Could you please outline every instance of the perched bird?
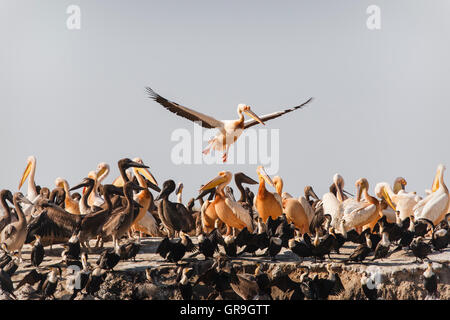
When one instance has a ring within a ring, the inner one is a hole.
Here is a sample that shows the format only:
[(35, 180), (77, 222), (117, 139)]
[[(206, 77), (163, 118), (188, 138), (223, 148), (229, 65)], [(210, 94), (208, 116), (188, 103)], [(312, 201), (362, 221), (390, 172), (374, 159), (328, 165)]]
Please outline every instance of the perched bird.
[(123, 244), (121, 260), (128, 260), (133, 259), (133, 261), (136, 261), (136, 256), (139, 252), (141, 248), (141, 245), (140, 238), (136, 239), (138, 240), (128, 242), (124, 246)]
[(218, 245), (219, 243), (223, 243), (223, 239), (218, 230), (219, 229), (215, 229), (208, 234), (209, 235), (200, 234), (198, 238), (198, 251), (204, 255), (206, 260), (208, 258), (213, 258), (214, 253), (219, 251)]
[(10, 294), (15, 298), (16, 298), (14, 294), (14, 289), (12, 281), (10, 275), (2, 269), (0, 269), (0, 286), (1, 290), (2, 290), (9, 293)]
[(423, 260), (424, 259), (428, 259), (427, 255), (431, 254), (432, 250), (430, 244), (424, 242), (424, 241), (423, 237), (416, 237), (412, 242), (409, 247), (413, 254), (416, 258), (417, 263), (419, 258), (422, 262)]
[(436, 299), (438, 295), (437, 286), (437, 276), (433, 271), (431, 262), (428, 262), (428, 266), (424, 273), (423, 272), (424, 282), (424, 286), (428, 293), (426, 298), (424, 299)]
[[(290, 239), (288, 245), (291, 251), (299, 257), (304, 258), (312, 256), (312, 248), (310, 240), (309, 241), (309, 242), (305, 241), (305, 235), (306, 237), (307, 235), (306, 233), (303, 237), (303, 240), (299, 242), (294, 239)], [(306, 238), (307, 239), (309, 239), (309, 237)]]
[(375, 285), (372, 280), (368, 277), (367, 276), (367, 272), (363, 271), (363, 276), (361, 279), (361, 286), (364, 294), (368, 300), (377, 300), (378, 296), (378, 291)]
[(314, 289), (317, 299), (322, 300), (327, 299), (331, 295), (336, 295), (344, 291), (345, 288), (343, 287), (342, 282), (338, 274), (333, 272), (331, 268), (331, 264), (327, 264), (326, 268), (328, 272), (328, 278), (319, 278), (317, 274), (314, 277), (312, 281), (312, 285)]
[(189, 237), (182, 232), (180, 232), (181, 239), (175, 240), (171, 240), (167, 237), (162, 240), (158, 247), (156, 251), (162, 257), (167, 260), (171, 262), (175, 262), (176, 263), (183, 258), (186, 252), (194, 252), (196, 248)]
[(90, 273), (88, 281), (85, 287), (85, 291), (87, 294), (95, 296), (96, 294), (99, 290), (101, 285), (104, 281), (105, 279), (105, 275), (107, 271), (98, 266)]
[(34, 267), (38, 267), (42, 262), (45, 254), (44, 249), (41, 243), (41, 238), (40, 236), (36, 234), (35, 237), (36, 239), (33, 245), (31, 253), (31, 262)]
[(114, 250), (110, 250), (108, 249), (103, 251), (96, 262), (99, 268), (103, 269), (112, 270), (119, 262), (123, 253), (123, 246), (120, 246), (116, 243)]
[(276, 255), (281, 251), (282, 245), (282, 240), (278, 237), (271, 237), (269, 241), (269, 245), (264, 255), (268, 255), (271, 259), (271, 260), (275, 260)]
[(183, 299), (184, 300), (192, 300), (193, 292), (192, 284), (189, 282), (190, 276), (191, 278), (193, 269), (191, 268), (183, 268), (180, 274), (182, 276), (178, 279), (177, 277), (178, 288), (180, 292)]
[(344, 259), (344, 263), (351, 261), (356, 262), (363, 262), (366, 257), (372, 252), (372, 244), (369, 233), (366, 233), (365, 238), (366, 236), (366, 242), (362, 244), (359, 245), (350, 255), (345, 261)]
[(44, 300), (49, 297), (55, 299), (54, 294), (56, 290), (58, 283), (58, 271), (60, 277), (61, 275), (60, 271), (56, 268), (52, 267), (50, 272), (48, 273), (47, 278), (44, 282), (42, 286), (42, 293), (41, 300)]
[(386, 232), (382, 232), (382, 238), (380, 242), (378, 244), (375, 250), (374, 257), (372, 258), (372, 262), (373, 261), (377, 259), (382, 259), (387, 257), (389, 252), (389, 250), (391, 243), (389, 240), (389, 234)]

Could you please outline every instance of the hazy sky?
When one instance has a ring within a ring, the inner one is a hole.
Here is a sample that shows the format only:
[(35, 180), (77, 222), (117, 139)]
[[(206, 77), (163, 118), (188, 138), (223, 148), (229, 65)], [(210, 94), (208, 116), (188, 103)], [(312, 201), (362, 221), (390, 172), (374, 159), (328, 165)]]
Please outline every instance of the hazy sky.
[[(195, 194), (200, 184), (207, 182), (221, 170), (242, 171), (256, 179), (256, 165), (174, 165), (169, 156), (175, 144), (170, 135), (178, 128), (194, 129), (191, 122), (172, 114), (147, 97), (144, 87), (149, 85), (165, 97), (221, 119), (235, 119), (237, 103), (248, 103), (257, 114), (265, 114), (298, 104), (311, 96), (316, 99), (310, 106), (267, 123), (267, 129), (280, 129), (280, 176), (284, 178), (285, 190), (298, 197), (308, 183), (321, 195), (328, 190), (334, 173), (339, 172), (346, 180), (346, 189), (354, 191), (354, 181), (365, 176), (372, 187), (381, 180), (392, 183), (395, 177), (404, 176), (408, 182), (407, 189), (423, 193), (425, 188), (430, 188), (437, 165), (443, 163), (449, 166), (450, 36), (450, 1), (360, 1), (137, 1), (57, 0), (35, 1), (0, 0), (0, 135), (3, 146), (0, 174), (0, 187), (16, 190), (28, 156), (32, 154), (37, 157), (36, 183), (54, 187), (54, 179), (59, 176), (66, 178), (72, 186), (79, 182), (102, 161), (109, 163), (112, 168), (108, 183), (118, 175), (117, 160), (123, 157), (142, 157), (160, 184), (168, 178), (185, 182), (185, 200)], [(369, 30), (366, 25), (368, 5), (377, 4), (381, 10), (381, 30)], [(68, 5), (78, 5), (81, 9), (81, 30), (67, 30)]]

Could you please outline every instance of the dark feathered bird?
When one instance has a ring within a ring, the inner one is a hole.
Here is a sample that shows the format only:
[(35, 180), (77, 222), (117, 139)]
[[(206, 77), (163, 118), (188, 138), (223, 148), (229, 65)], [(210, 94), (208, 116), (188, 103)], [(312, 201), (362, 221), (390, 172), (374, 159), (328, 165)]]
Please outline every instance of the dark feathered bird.
[(86, 293), (95, 296), (95, 295), (99, 290), (101, 285), (104, 281), (105, 279), (105, 275), (107, 271), (101, 268), (102, 267), (97, 267), (90, 273), (88, 281), (85, 288)]
[(432, 268), (432, 263), (428, 261), (428, 267), (424, 273), (423, 275), (424, 279), (424, 286), (428, 293), (427, 298), (436, 299), (438, 294), (437, 285), (437, 277)]
[(326, 278), (319, 278), (317, 274), (315, 276), (312, 281), (312, 285), (314, 289), (317, 299), (322, 300), (327, 299), (331, 295), (336, 295), (344, 291), (344, 288), (341, 281), (339, 275), (333, 272), (330, 264), (327, 265), (328, 277)]
[(136, 256), (139, 252), (141, 248), (141, 243), (139, 238), (138, 240), (127, 242), (123, 247), (121, 259), (124, 260), (128, 260), (133, 259), (133, 261), (136, 261)]
[(332, 235), (328, 234), (321, 238), (319, 238), (319, 231), (320, 230), (316, 229), (316, 233), (312, 248), (312, 255), (314, 258), (318, 258), (322, 260), (323, 260), (325, 255), (328, 255), (329, 258), (331, 258), (330, 255), (334, 241), (334, 237)]
[(389, 250), (391, 243), (389, 240), (389, 236), (387, 232), (382, 231), (382, 237), (381, 241), (378, 244), (375, 250), (374, 256), (372, 260), (373, 261), (377, 259), (382, 259), (387, 257), (389, 253)]
[(430, 244), (426, 243), (425, 242), (423, 238), (424, 237), (418, 237), (413, 240), (409, 247), (413, 254), (416, 258), (416, 262), (417, 262), (419, 258), (422, 262), (429, 254), (431, 254), (432, 250)]
[(1, 269), (0, 272), (0, 287), (3, 291), (7, 292), (13, 296), (15, 299), (14, 290), (13, 284), (11, 278), (8, 273)]
[(123, 253), (123, 246), (116, 245), (114, 249), (115, 250), (112, 250), (108, 249), (103, 251), (100, 255), (96, 263), (102, 269), (113, 270), (113, 269), (119, 262)]
[(206, 258), (213, 258), (214, 253), (219, 251), (218, 244), (221, 243), (223, 244), (223, 239), (218, 230), (218, 229), (214, 228), (208, 235), (200, 234), (198, 238), (198, 251), (204, 255), (206, 260)]
[(271, 237), (269, 241), (269, 245), (265, 253), (263, 254), (268, 256), (272, 259), (270, 260), (275, 260), (276, 255), (279, 253), (282, 247), (282, 240), (278, 237)]
[(43, 284), (46, 278), (47, 278), (48, 272), (42, 272), (44, 273), (39, 272), (35, 269), (32, 269), (30, 272), (25, 275), (19, 283), (16, 288), (16, 290), (23, 286), (23, 285), (28, 284), (32, 286), (36, 283), (38, 282), (40, 283), (38, 287), (37, 291), (40, 292)]
[(36, 240), (35, 241), (32, 248), (31, 255), (31, 262), (34, 267), (38, 267), (42, 262), (45, 254), (44, 248), (41, 243), (40, 241), (40, 237), (39, 235), (35, 235)]
[(47, 277), (42, 286), (42, 293), (41, 300), (44, 300), (49, 297), (55, 299), (54, 294), (56, 290), (58, 283), (58, 278), (59, 280), (58, 274), (59, 270), (56, 268), (51, 268), (51, 270), (48, 274)]
[(187, 252), (193, 252), (197, 249), (192, 242), (192, 241), (188, 236), (181, 232), (180, 233), (181, 238), (176, 240), (170, 240), (168, 237), (164, 238), (157, 248), (156, 253), (160, 254), (163, 258), (171, 262), (177, 262), (182, 259)]
[(368, 277), (367, 278), (367, 274), (364, 270), (363, 275), (361, 279), (361, 286), (364, 294), (368, 300), (377, 300), (378, 296), (378, 291), (375, 284), (374, 284), (373, 280)]
[(360, 244), (350, 255), (345, 261), (344, 259), (344, 263), (351, 261), (356, 262), (362, 262), (372, 251), (372, 244), (369, 233), (367, 233), (366, 235), (365, 233), (366, 243)]
[[(307, 243), (303, 238), (303, 240), (299, 242), (294, 239), (290, 239), (288, 245), (292, 252), (301, 258), (304, 258), (312, 256), (312, 250), (311, 243)], [(305, 237), (306, 233), (304, 236)]]

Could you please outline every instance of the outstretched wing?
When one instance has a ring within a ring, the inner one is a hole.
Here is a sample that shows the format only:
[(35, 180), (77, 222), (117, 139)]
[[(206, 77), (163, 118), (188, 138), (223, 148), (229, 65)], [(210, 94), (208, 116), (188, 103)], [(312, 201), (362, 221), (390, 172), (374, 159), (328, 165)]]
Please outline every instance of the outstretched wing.
[(173, 113), (177, 114), (177, 115), (195, 122), (200, 122), (200, 125), (205, 128), (219, 128), (223, 127), (223, 122), (220, 121), (214, 118), (191, 109), (180, 105), (178, 103), (172, 102), (161, 96), (154, 91), (150, 87), (146, 87), (147, 92), (151, 98), (160, 104), (165, 108)]
[[(314, 98), (309, 98), (308, 100), (300, 105), (287, 109), (269, 114), (260, 117), (260, 119), (264, 122), (281, 116), (285, 114), (296, 110), (301, 108), (309, 103)], [(246, 129), (259, 123), (258, 121), (251, 119), (253, 120), (248, 120), (244, 122), (244, 128)]]

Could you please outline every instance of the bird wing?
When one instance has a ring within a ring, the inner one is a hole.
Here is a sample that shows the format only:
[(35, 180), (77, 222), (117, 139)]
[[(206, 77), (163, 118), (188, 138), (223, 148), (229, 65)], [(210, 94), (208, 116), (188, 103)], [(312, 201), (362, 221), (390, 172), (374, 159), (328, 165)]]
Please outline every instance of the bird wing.
[(250, 215), (250, 213), (237, 202), (232, 200), (227, 197), (225, 200), (226, 205), (228, 206), (238, 219), (244, 223), (247, 227), (247, 229), (251, 232), (253, 232), (253, 227), (252, 218)]
[(16, 290), (23, 286), (24, 284), (28, 284), (33, 285), (39, 281), (41, 281), (47, 277), (47, 273), (41, 274), (36, 271), (36, 269), (33, 269), (26, 275), (24, 277), (19, 283), (16, 288)]
[(298, 198), (298, 200), (302, 206), (308, 218), (308, 223), (310, 223), (311, 222), (314, 215), (314, 211), (313, 209), (307, 200), (304, 196), (302, 196)]
[(446, 193), (440, 193), (440, 195), (436, 192), (431, 195), (433, 196), (425, 205), (420, 215), (416, 217), (417, 219), (422, 218), (426, 218), (432, 221), (435, 225), (439, 222), (438, 219), (445, 214), (449, 203), (449, 195)]
[[(281, 116), (285, 114), (296, 110), (303, 107), (304, 106), (310, 102), (314, 98), (309, 98), (307, 101), (297, 106), (287, 109), (269, 114), (260, 117), (260, 119), (264, 122)], [(244, 128), (246, 129), (255, 125), (259, 123), (258, 121), (251, 119), (253, 120), (248, 120), (244, 122)]]
[(350, 212), (344, 215), (345, 224), (346, 228), (350, 229), (360, 225), (360, 224), (365, 222), (366, 221), (373, 215), (377, 208), (374, 204), (366, 203), (363, 202), (358, 206), (355, 205), (353, 210)]
[(177, 115), (195, 122), (199, 122), (200, 125), (205, 128), (219, 128), (223, 127), (223, 122), (216, 119), (210, 116), (201, 113), (186, 107), (179, 105), (178, 103), (172, 102), (166, 99), (158, 94), (149, 87), (146, 87), (147, 92), (151, 98), (160, 104), (165, 108), (171, 112), (177, 114)]
[(283, 200), (281, 196), (276, 192), (273, 193), (273, 194), (275, 198), (278, 202), (279, 203), (281, 208), (283, 208)]
[(3, 241), (4, 241), (12, 237), (17, 233), (17, 228), (12, 224), (10, 224), (6, 226), (4, 230), (3, 228), (3, 238), (2, 236)]

